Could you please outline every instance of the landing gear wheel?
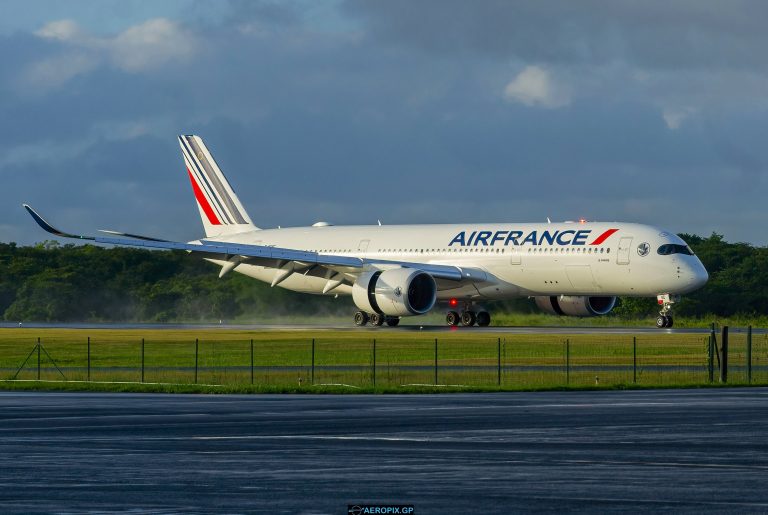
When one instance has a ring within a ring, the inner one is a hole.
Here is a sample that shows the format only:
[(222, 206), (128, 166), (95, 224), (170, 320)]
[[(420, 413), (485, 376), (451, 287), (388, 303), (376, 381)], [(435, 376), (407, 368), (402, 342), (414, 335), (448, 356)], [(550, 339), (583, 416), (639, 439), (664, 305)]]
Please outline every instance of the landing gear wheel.
[(446, 316), (446, 321), (449, 326), (456, 326), (458, 325), (460, 321), (460, 317), (458, 313), (454, 311), (449, 311)]
[(490, 325), (491, 319), (490, 314), (485, 311), (481, 311), (477, 313), (476, 318), (477, 325), (482, 327), (486, 327)]
[(387, 317), (386, 320), (386, 324), (390, 327), (395, 327), (399, 325), (400, 319), (399, 317)]
[(673, 304), (679, 301), (679, 296), (667, 294), (659, 294), (657, 297), (657, 302), (662, 308), (656, 320), (656, 326), (659, 328), (671, 328), (673, 325), (673, 319), (671, 315), (672, 307)]
[(357, 311), (354, 315), (354, 319), (355, 325), (360, 326), (365, 326), (367, 323), (369, 319), (367, 313), (361, 311)]
[(464, 311), (461, 315), (461, 321), (462, 325), (466, 327), (470, 327), (474, 325), (476, 321), (476, 316), (475, 312), (471, 311)]
[(384, 322), (385, 316), (378, 313), (372, 313), (370, 316), (370, 323), (374, 326), (381, 326)]

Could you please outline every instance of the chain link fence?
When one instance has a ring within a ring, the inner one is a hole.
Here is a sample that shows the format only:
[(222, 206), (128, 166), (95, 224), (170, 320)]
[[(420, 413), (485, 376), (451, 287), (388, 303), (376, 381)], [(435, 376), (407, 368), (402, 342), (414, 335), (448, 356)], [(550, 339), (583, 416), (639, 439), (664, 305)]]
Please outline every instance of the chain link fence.
[(380, 338), (365, 337), (325, 338), (283, 337), (274, 341), (262, 339), (195, 339), (172, 341), (155, 341), (124, 333), (98, 339), (58, 337), (5, 341), (0, 334), (0, 375), (6, 380), (32, 380), (227, 385), (293, 386), (298, 385), (345, 385), (351, 387), (447, 386), (523, 388), (636, 385), (655, 386), (698, 385), (720, 382), (743, 384), (768, 384), (768, 333), (747, 328), (717, 331), (713, 328), (708, 334), (697, 333), (541, 335), (511, 334), (497, 336), (465, 334), (436, 338), (423, 335), (382, 334)]

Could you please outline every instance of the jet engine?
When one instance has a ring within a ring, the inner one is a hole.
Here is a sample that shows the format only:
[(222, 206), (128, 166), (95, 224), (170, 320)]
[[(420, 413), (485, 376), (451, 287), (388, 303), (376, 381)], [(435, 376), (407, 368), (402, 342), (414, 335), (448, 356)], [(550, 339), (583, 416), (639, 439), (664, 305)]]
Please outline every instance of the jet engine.
[(538, 307), (547, 313), (565, 316), (571, 316), (586, 317), (604, 315), (609, 313), (614, 307), (618, 297), (592, 296), (539, 296), (534, 298)]
[(420, 270), (408, 268), (399, 268), (389, 270), (363, 273), (358, 278), (352, 288), (353, 301), (360, 310), (370, 313), (377, 313), (392, 316), (403, 316), (420, 315), (429, 311), (435, 304), (437, 292), (435, 280), (431, 275)]

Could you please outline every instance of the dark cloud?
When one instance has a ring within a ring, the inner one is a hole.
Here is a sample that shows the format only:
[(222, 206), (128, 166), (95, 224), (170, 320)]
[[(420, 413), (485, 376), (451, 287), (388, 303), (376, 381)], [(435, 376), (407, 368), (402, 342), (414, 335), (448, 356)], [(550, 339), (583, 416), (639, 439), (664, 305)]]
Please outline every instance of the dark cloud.
[[(346, 23), (314, 22), (303, 3), (235, 2), (209, 20), (199, 20), (200, 5), (164, 26), (178, 44), (161, 48), (162, 64), (141, 58), (129, 68), (109, 50), (119, 43), (119, 33), (98, 36), (100, 43), (46, 40), (26, 33), (0, 37), (0, 120), (0, 240), (38, 241), (44, 238), (18, 206), (26, 200), (70, 231), (110, 228), (190, 240), (200, 235), (200, 223), (175, 138), (180, 133), (202, 134), (257, 224), (265, 227), (307, 224), (319, 220), (341, 223), (400, 223), (593, 218), (653, 223), (686, 232), (724, 232), (728, 238), (762, 243), (763, 195), (768, 183), (768, 147), (760, 144), (766, 132), (762, 61), (765, 35), (758, 28), (762, 4), (584, 2), (360, 2), (347, 3), (335, 14)], [(505, 86), (529, 66), (538, 66), (546, 82), (532, 87), (561, 86), (570, 93), (563, 102), (526, 104), (504, 94)], [(57, 83), (24, 82), (25, 72), (42, 62), (70, 74)], [(55, 66), (79, 51), (93, 60), (76, 73)]]
[(249, 22), (256, 21), (262, 24), (266, 27), (293, 25), (299, 24), (302, 18), (301, 12), (297, 5), (286, 2), (281, 2), (266, 0), (229, 0), (229, 10), (224, 17), (224, 26), (239, 25)]
[(431, 53), (453, 56), (462, 53), (505, 59), (519, 59), (527, 62), (604, 64), (616, 61), (631, 62), (651, 69), (666, 68), (723, 66), (728, 67), (764, 67), (768, 61), (765, 53), (756, 51), (768, 43), (763, 21), (768, 15), (768, 3), (754, 0), (739, 0), (725, 4), (717, 0), (689, 0), (636, 2), (631, 0), (608, 1), (594, 0), (575, 2), (564, 0), (532, 2), (497, 0), (470, 2), (459, 0), (388, 1), (354, 0), (345, 3), (345, 11), (365, 21), (372, 36), (387, 43), (415, 47)]

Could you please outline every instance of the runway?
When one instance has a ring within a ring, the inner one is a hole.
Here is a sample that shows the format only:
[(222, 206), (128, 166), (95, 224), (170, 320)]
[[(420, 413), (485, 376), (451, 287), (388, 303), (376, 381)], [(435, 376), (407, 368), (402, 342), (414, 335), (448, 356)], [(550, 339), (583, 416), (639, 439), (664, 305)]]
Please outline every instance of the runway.
[(127, 511), (161, 513), (246, 512), (283, 513), (346, 513), (348, 503), (413, 503), (416, 514), (604, 511), (608, 512), (765, 512), (768, 508), (768, 493), (764, 488), (768, 465), (768, 391), (755, 388), (658, 391), (572, 392), (371, 396), (193, 396), (150, 394), (0, 393), (0, 504), (5, 512)]
[[(298, 331), (319, 333), (333, 331), (370, 333), (393, 332), (462, 333), (467, 335), (474, 334), (542, 334), (551, 335), (566, 334), (570, 335), (579, 334), (634, 335), (643, 334), (709, 334), (710, 328), (682, 328), (660, 329), (653, 326), (610, 326), (606, 327), (574, 326), (500, 326), (478, 327), (450, 327), (445, 325), (429, 324), (420, 325), (410, 321), (397, 327), (374, 327), (370, 326), (358, 327), (352, 323), (304, 324), (275, 323), (265, 324), (127, 324), (95, 323), (28, 323), (21, 326), (30, 329), (38, 328), (85, 329), (145, 330), (179, 330), (212, 329), (251, 331)], [(18, 323), (0, 322), (0, 328), (19, 328)], [(765, 334), (768, 330), (764, 328), (753, 328), (753, 334)], [(745, 332), (746, 328), (731, 328), (731, 332)]]

